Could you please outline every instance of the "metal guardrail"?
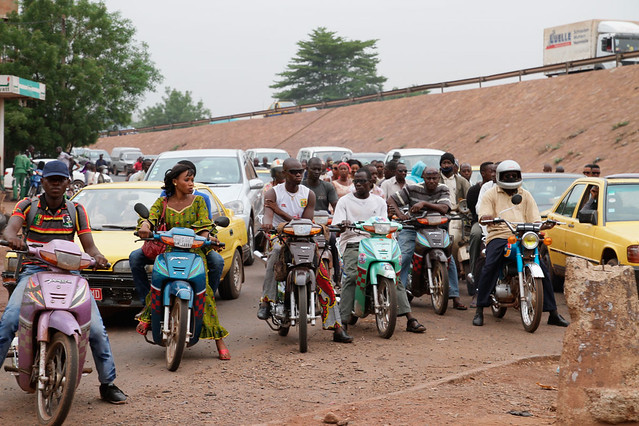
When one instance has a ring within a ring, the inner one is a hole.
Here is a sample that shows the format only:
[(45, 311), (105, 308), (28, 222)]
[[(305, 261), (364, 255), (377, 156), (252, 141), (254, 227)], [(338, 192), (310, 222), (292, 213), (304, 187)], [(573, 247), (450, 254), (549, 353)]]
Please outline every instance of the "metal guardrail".
[[(337, 100), (321, 102), (277, 109), (277, 114), (283, 114), (301, 111), (310, 108), (321, 108), (343, 106), (355, 103), (381, 100), (386, 97), (400, 96), (423, 91), (440, 89), (442, 93), (447, 88), (473, 84), (478, 84), (480, 88), (482, 83), (517, 77), (521, 83), (522, 76), (558, 71), (562, 71), (568, 73), (570, 69), (607, 62), (615, 61), (618, 66), (625, 59), (639, 57), (639, 51), (616, 54), (598, 58), (586, 59), (555, 64), (490, 75), (423, 85), (380, 92), (374, 94)], [(99, 136), (115, 136), (133, 133), (149, 132), (191, 127), (216, 122), (221, 122), (266, 115), (273, 114), (274, 110), (261, 110), (259, 111), (220, 116), (206, 119), (117, 131), (101, 132)]]

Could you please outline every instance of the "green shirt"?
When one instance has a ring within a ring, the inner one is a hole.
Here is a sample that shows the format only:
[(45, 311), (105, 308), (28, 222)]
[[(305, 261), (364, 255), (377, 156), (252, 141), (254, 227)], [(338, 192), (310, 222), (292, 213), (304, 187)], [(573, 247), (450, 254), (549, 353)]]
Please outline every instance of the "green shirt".
[(13, 174), (28, 174), (32, 168), (32, 164), (28, 157), (23, 154), (20, 154), (15, 157), (14, 162), (14, 167)]

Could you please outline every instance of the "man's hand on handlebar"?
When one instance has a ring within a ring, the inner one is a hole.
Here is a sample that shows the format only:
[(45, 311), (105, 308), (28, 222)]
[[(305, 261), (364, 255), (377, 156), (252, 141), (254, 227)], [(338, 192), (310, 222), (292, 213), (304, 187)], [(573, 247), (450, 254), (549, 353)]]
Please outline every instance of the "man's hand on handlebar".
[[(494, 217), (491, 215), (485, 215), (480, 218), (480, 223), (482, 224), (486, 224), (490, 225), (491, 224), (490, 222), (494, 220)], [(489, 223), (484, 223), (484, 222), (488, 222)]]
[(145, 221), (146, 222), (143, 222), (139, 230), (138, 231), (138, 236), (141, 238), (150, 238), (152, 237), (152, 233), (150, 229), (149, 223)]
[(273, 228), (273, 227), (272, 223), (263, 223), (261, 227), (261, 228), (265, 233), (269, 233)]
[[(414, 214), (420, 212), (426, 205), (426, 203), (422, 201), (423, 202), (419, 202), (410, 207), (409, 211)], [(407, 215), (403, 215), (407, 217), (403, 218), (399, 215), (397, 216), (401, 218), (400, 219), (404, 220), (408, 219), (408, 216)]]
[(27, 246), (23, 239), (18, 237), (7, 238), (7, 241), (10, 248), (14, 250), (21, 250), (23, 251), (27, 249)]

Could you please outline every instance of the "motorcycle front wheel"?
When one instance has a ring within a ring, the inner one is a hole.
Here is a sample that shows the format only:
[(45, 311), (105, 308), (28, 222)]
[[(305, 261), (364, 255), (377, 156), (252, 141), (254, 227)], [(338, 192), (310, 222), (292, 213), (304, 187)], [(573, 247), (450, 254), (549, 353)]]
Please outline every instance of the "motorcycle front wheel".
[(45, 360), (45, 373), (48, 379), (43, 389), (37, 391), (37, 412), (40, 423), (46, 425), (58, 425), (63, 423), (71, 407), (78, 379), (79, 352), (74, 338), (63, 333), (57, 331), (46, 349)]
[(308, 349), (308, 328), (307, 317), (308, 311), (307, 286), (296, 286), (296, 294), (298, 309), (299, 340), (299, 349), (301, 353), (306, 353)]
[(434, 310), (439, 315), (444, 315), (448, 307), (449, 291), (449, 280), (447, 268), (446, 268), (444, 263), (438, 261), (434, 261), (432, 271), (433, 285), (433, 289), (431, 292), (431, 299)]
[(537, 278), (533, 277), (532, 272), (528, 267), (524, 267), (523, 274), (523, 296), (520, 307), (521, 318), (524, 329), (528, 332), (532, 333), (536, 331), (540, 323), (543, 309), (543, 290), (541, 278)]
[(184, 351), (186, 345), (187, 333), (188, 307), (188, 301), (179, 298), (175, 298), (169, 316), (169, 333), (166, 344), (166, 352), (165, 356), (167, 369), (170, 371), (176, 371), (180, 364)]
[(378, 332), (381, 338), (389, 339), (393, 334), (396, 326), (397, 310), (397, 291), (395, 287), (396, 284), (390, 279), (385, 277), (380, 277), (378, 281), (377, 290), (377, 299), (375, 302), (379, 309), (375, 308), (376, 324)]

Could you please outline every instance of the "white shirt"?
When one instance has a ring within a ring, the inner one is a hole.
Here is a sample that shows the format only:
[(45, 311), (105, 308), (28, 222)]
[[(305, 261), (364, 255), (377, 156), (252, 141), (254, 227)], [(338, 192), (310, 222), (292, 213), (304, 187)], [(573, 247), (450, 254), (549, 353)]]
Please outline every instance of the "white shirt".
[(483, 196), (486, 192), (494, 186), (497, 184), (492, 180), (485, 183), (481, 186), (476, 205), (476, 212), (479, 212), (479, 210)]
[(454, 172), (450, 177), (446, 177), (443, 173), (441, 174), (444, 184), (449, 188), (449, 192), (451, 195), (450, 199), (451, 205), (451, 210), (457, 210), (457, 206), (458, 202), (456, 199), (456, 183), (457, 185)]
[(391, 178), (386, 180), (381, 184), (381, 188), (385, 195), (386, 200), (387, 199), (394, 194), (402, 189), (406, 185), (406, 181), (402, 186), (397, 181), (395, 176)]
[[(281, 183), (273, 187), (276, 195), (276, 202), (279, 208), (293, 218), (301, 218), (308, 202), (309, 188), (299, 184), (297, 192), (291, 193), (286, 190), (285, 183)], [(274, 213), (272, 226), (275, 227), (281, 223), (286, 222), (283, 218)]]
[(145, 177), (145, 171), (143, 170), (141, 170), (137, 172), (130, 176), (129, 181), (133, 182), (138, 181), (143, 181)]
[[(333, 217), (333, 224), (337, 225), (345, 221), (355, 222), (367, 220), (371, 217), (376, 216), (387, 217), (387, 206), (385, 200), (377, 196), (370, 195), (365, 199), (359, 199), (353, 193), (350, 193), (340, 198), (337, 203)], [(347, 243), (358, 242), (363, 239), (369, 237), (368, 233), (360, 231), (354, 232), (354, 230), (348, 229), (340, 235), (339, 244), (340, 253), (344, 252)]]

